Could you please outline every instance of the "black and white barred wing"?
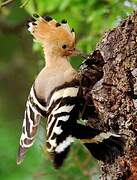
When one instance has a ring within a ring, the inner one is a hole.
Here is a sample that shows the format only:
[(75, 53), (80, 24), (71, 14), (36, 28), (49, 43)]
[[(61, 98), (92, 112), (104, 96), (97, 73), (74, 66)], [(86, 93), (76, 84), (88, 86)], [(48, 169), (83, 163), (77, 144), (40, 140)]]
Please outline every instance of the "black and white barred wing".
[(58, 90), (53, 93), (49, 102), (49, 104), (47, 110), (48, 114), (47, 129), (47, 141), (46, 146), (47, 144), (47, 149), (53, 161), (53, 164), (55, 168), (59, 168), (62, 164), (66, 156), (69, 151), (71, 143), (75, 140), (71, 133), (71, 129), (78, 118), (79, 112), (79, 110), (78, 105), (79, 107), (78, 101), (79, 87), (77, 86), (75, 87), (66, 87)]
[(80, 87), (74, 86), (76, 87), (65, 87), (64, 89), (60, 89), (54, 92), (52, 95), (47, 108), (47, 114), (48, 118), (47, 125), (47, 149), (50, 155), (53, 162), (54, 167), (56, 168), (60, 168), (69, 151), (71, 144), (74, 142), (75, 138), (80, 139), (81, 141), (86, 147), (94, 157), (105, 162), (113, 162), (118, 156), (122, 154), (124, 145), (124, 139), (119, 135), (109, 132), (103, 132), (97, 129), (77, 123), (77, 121), (79, 118), (80, 111), (81, 107), (80, 102), (81, 104), (81, 95), (80, 97), (81, 92)]
[(20, 164), (23, 160), (26, 152), (28, 148), (29, 148), (33, 145), (36, 135), (40, 120), (40, 119), (42, 115), (46, 115), (45, 107), (39, 102), (37, 97), (33, 85), (32, 87), (26, 104), (26, 108), (25, 110), (23, 123), (22, 128), (22, 132), (20, 140), (20, 144), (17, 157), (17, 164)]

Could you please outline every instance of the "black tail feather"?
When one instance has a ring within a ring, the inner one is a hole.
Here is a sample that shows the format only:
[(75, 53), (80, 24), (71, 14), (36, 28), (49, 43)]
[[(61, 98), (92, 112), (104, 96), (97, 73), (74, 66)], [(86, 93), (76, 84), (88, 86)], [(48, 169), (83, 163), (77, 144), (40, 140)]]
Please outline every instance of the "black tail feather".
[(54, 151), (53, 155), (51, 152), (50, 156), (53, 163), (54, 168), (57, 169), (61, 168), (62, 165), (66, 157), (69, 152), (70, 148), (70, 146), (68, 146), (64, 151), (60, 153), (55, 153)]
[(123, 154), (124, 149), (125, 141), (123, 137), (119, 137), (111, 136), (109, 137), (111, 138), (105, 139), (101, 142), (100, 141), (97, 145), (97, 143), (86, 143), (84, 144), (93, 156), (97, 159), (107, 163), (113, 163), (117, 157)]
[(77, 123), (76, 125), (71, 128), (71, 133), (73, 137), (77, 137), (76, 138), (81, 140), (81, 141), (87, 148), (94, 157), (99, 160), (109, 163), (113, 163), (118, 156), (122, 155), (124, 151), (125, 139), (121, 136), (114, 133), (108, 132), (103, 132), (98, 129), (93, 128), (89, 126), (85, 126)]

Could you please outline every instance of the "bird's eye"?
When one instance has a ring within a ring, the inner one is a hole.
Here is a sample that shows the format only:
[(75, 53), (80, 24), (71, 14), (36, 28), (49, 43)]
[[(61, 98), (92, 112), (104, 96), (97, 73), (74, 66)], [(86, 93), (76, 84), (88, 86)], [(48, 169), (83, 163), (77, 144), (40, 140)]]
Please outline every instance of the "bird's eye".
[(63, 47), (61, 48), (66, 49), (67, 47), (67, 45), (65, 44), (61, 46)]

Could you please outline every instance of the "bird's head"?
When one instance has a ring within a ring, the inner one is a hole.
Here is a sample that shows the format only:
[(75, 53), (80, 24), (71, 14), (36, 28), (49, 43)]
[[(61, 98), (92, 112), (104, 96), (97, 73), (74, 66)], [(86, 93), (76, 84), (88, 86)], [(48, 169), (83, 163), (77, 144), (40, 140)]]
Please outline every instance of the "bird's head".
[(50, 18), (52, 17), (47, 16), (44, 18), (41, 17), (37, 15), (34, 15), (34, 19), (28, 23), (29, 27), (28, 29), (35, 38), (36, 40), (40, 42), (45, 49), (45, 52), (48, 53), (55, 53), (62, 57), (65, 56), (71, 56), (80, 54), (78, 53), (80, 52), (75, 49), (75, 33), (73, 28), (71, 29), (67, 23), (67, 21), (66, 20), (62, 20), (61, 23), (59, 23), (54, 19)]

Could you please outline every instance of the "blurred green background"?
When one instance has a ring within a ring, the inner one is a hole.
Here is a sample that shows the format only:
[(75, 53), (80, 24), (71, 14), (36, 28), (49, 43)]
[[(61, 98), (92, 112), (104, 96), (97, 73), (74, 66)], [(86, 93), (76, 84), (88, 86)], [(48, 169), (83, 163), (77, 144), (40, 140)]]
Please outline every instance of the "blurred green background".
[[(42, 121), (36, 143), (28, 152), (24, 162), (19, 166), (16, 165), (16, 158), (24, 111), (25, 102), (31, 86), (36, 76), (43, 66), (44, 65), (43, 54), (40, 45), (34, 42), (25, 25), (30, 16), (34, 13), (42, 15), (48, 14), (58, 20), (67, 19), (71, 27), (74, 27), (77, 39), (77, 47), (85, 53), (90, 53), (95, 47), (100, 40), (105, 31), (118, 25), (120, 21), (133, 12), (136, 8), (137, 0), (81, 0), (9, 0), (5, 2), (0, 0), (0, 161), (1, 159), (0, 168), (0, 180), (69, 180), (70, 178), (73, 180), (86, 180), (90, 179), (95, 180), (99, 179), (99, 169), (96, 160), (90, 156), (86, 149), (85, 150), (79, 142), (74, 143), (72, 150), (69, 156), (66, 160), (63, 167), (58, 171), (53, 169), (47, 154), (43, 148), (44, 138), (44, 120)], [(71, 60), (72, 64), (77, 68), (82, 60), (79, 57)]]

